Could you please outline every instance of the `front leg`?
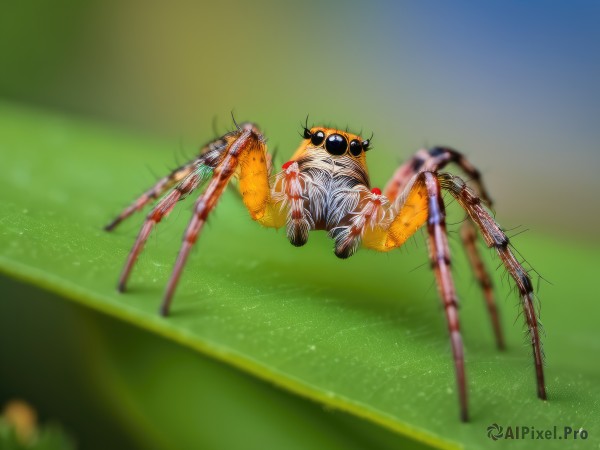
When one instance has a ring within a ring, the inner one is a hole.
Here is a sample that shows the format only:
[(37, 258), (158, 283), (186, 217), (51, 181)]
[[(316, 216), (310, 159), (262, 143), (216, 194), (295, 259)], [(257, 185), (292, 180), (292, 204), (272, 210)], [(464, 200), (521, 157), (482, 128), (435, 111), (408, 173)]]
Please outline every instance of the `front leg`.
[(426, 224), (429, 237), (429, 255), (440, 297), (443, 303), (449, 332), (456, 375), (460, 408), (460, 416), (463, 421), (468, 421), (468, 408), (463, 343), (461, 335), (458, 311), (458, 302), (450, 267), (450, 256), (445, 219), (445, 210), (440, 185), (434, 172), (422, 172), (412, 178), (394, 205), (390, 204), (378, 189), (374, 189), (366, 201), (370, 204), (371, 215), (361, 233), (363, 246), (380, 251), (388, 251), (402, 246), (417, 230)]

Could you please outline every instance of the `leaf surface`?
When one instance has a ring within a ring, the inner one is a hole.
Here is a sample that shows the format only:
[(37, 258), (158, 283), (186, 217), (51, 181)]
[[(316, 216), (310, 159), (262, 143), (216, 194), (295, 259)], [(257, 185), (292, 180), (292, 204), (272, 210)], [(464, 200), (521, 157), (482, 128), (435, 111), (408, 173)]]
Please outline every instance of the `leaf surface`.
[[(162, 176), (173, 163), (176, 145), (79, 120), (43, 113), (9, 104), (0, 104), (0, 207), (0, 271), (147, 330), (334, 409), (341, 409), (438, 448), (479, 447), (488, 445), (487, 427), (494, 423), (506, 426), (524, 425), (544, 429), (567, 426), (589, 430), (589, 439), (570, 442), (570, 448), (587, 448), (598, 435), (598, 334), (596, 322), (600, 308), (592, 281), (597, 277), (597, 248), (531, 232), (513, 239), (518, 249), (553, 285), (541, 284), (542, 321), (546, 330), (548, 403), (537, 400), (529, 345), (524, 345), (519, 314), (518, 300), (501, 270), (496, 271), (498, 294), (509, 347), (505, 353), (496, 352), (482, 299), (461, 252), (457, 236), (452, 238), (455, 272), (462, 303), (461, 309), (472, 420), (467, 424), (459, 423), (454, 374), (444, 319), (428, 265), (423, 237), (419, 235), (399, 251), (387, 255), (364, 251), (343, 262), (334, 257), (331, 243), (323, 233), (313, 233), (304, 248), (294, 248), (286, 241), (285, 232), (262, 229), (251, 221), (236, 193), (226, 192), (187, 263), (169, 318), (158, 317), (158, 307), (193, 204), (193, 198), (181, 203), (150, 239), (131, 277), (129, 293), (119, 294), (115, 289), (116, 280), (145, 214), (130, 219), (115, 232), (106, 234), (101, 227), (155, 180), (148, 168)], [(564, 441), (545, 441), (544, 448), (563, 448)], [(527, 441), (503, 441), (493, 445), (526, 446)], [(487, 266), (494, 269), (498, 264), (494, 258)]]

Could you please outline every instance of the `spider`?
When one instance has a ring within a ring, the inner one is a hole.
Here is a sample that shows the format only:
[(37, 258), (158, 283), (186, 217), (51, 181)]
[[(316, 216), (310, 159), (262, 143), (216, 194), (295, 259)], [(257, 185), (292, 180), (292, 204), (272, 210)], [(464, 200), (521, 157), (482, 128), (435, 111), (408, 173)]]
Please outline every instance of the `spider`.
[[(159, 311), (166, 316), (186, 260), (206, 221), (231, 179), (237, 176), (241, 197), (252, 219), (267, 227), (286, 227), (287, 237), (293, 246), (303, 246), (311, 230), (326, 230), (334, 241), (334, 254), (340, 258), (349, 258), (361, 247), (385, 252), (401, 247), (422, 225), (427, 228), (429, 256), (447, 321), (456, 375), (461, 420), (468, 421), (467, 393), (462, 340), (459, 323), (457, 296), (450, 268), (450, 255), (446, 230), (443, 191), (449, 192), (468, 215), (461, 228), (461, 236), (469, 260), (482, 289), (493, 327), (497, 348), (504, 349), (504, 342), (492, 289), (492, 283), (475, 244), (480, 232), (488, 247), (494, 248), (518, 289), (533, 352), (538, 398), (546, 399), (542, 349), (531, 280), (527, 272), (511, 251), (508, 238), (489, 212), (492, 202), (481, 180), (480, 172), (460, 153), (448, 147), (423, 148), (397, 169), (383, 191), (370, 185), (366, 159), (371, 142), (347, 131), (318, 126), (303, 125), (302, 141), (297, 150), (274, 176), (272, 159), (267, 150), (265, 138), (258, 127), (251, 123), (236, 124), (235, 129), (203, 147), (198, 157), (171, 172), (139, 197), (105, 228), (110, 231), (135, 212), (161, 197), (149, 213), (130, 252), (118, 282), (118, 290), (123, 292), (134, 264), (153, 228), (183, 199), (199, 188), (205, 187), (195, 203), (194, 214), (185, 232), (182, 244)], [(472, 187), (456, 175), (441, 171), (449, 163), (456, 164), (471, 181)]]

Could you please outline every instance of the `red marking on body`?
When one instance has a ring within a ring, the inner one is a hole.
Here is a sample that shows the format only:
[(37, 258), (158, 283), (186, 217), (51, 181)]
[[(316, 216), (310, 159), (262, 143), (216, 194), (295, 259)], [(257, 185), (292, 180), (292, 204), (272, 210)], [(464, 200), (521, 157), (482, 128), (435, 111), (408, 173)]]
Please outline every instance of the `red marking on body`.
[(352, 226), (350, 233), (353, 237), (356, 236), (360, 235), (362, 231), (363, 226), (360, 227)]
[(282, 169), (285, 170), (296, 161), (289, 161), (287, 162), (282, 165)]
[(378, 188), (374, 188), (370, 191), (374, 194), (377, 195), (381, 195), (382, 191)]

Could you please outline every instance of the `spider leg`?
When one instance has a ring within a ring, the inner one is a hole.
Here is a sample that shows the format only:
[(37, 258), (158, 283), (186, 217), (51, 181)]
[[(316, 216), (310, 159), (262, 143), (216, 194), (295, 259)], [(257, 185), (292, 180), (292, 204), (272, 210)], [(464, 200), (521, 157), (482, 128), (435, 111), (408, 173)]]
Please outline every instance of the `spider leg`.
[(509, 239), (486, 209), (481, 205), (481, 201), (471, 189), (459, 178), (448, 173), (437, 174), (442, 187), (450, 192), (467, 212), (473, 221), (479, 228), (488, 247), (495, 248), (504, 265), (515, 282), (520, 294), (525, 318), (529, 333), (535, 365), (537, 385), (537, 394), (540, 399), (547, 399), (546, 393), (543, 368), (543, 355), (539, 332), (539, 326), (535, 308), (532, 282), (527, 272), (512, 253), (509, 246)]
[[(461, 417), (466, 421), (467, 411), (466, 383), (464, 372), (464, 363), (459, 329), (456, 296), (449, 268), (450, 264), (449, 251), (445, 228), (445, 215), (443, 202), (440, 192), (440, 187), (450, 192), (456, 199), (477, 226), (488, 246), (495, 248), (504, 265), (515, 282), (519, 291), (531, 342), (536, 373), (538, 398), (546, 399), (546, 393), (543, 369), (543, 355), (537, 316), (533, 299), (534, 295), (531, 281), (527, 272), (511, 252), (508, 238), (483, 205), (484, 201), (458, 177), (447, 173), (435, 174), (431, 172), (421, 172), (414, 176), (406, 185), (403, 192), (392, 205), (387, 203), (387, 198), (377, 192), (365, 193), (361, 195), (369, 205), (377, 205), (378, 215), (374, 223), (352, 233), (358, 235), (365, 247), (381, 251), (388, 251), (401, 246), (426, 222), (429, 234), (429, 250), (440, 293), (446, 309), (446, 315), (451, 336), (461, 408)], [(363, 212), (357, 211), (354, 215), (358, 217)], [(363, 211), (368, 210), (363, 205)]]
[[(488, 207), (492, 208), (492, 201), (483, 183), (479, 170), (469, 162), (467, 158), (459, 152), (449, 147), (435, 147), (428, 150), (422, 149), (398, 168), (384, 189), (384, 194), (392, 203), (405, 188), (413, 176), (422, 171), (428, 171), (437, 172), (450, 163), (458, 165), (471, 181), (480, 197)], [(477, 239), (477, 231), (470, 220), (466, 220), (461, 227), (461, 237), (471, 266), (482, 290), (494, 332), (497, 349), (505, 349), (504, 339), (497, 305), (494, 297), (492, 280), (476, 245)]]
[(200, 152), (200, 156), (189, 162), (175, 169), (168, 175), (159, 180), (127, 207), (111, 222), (103, 228), (107, 231), (111, 231), (117, 227), (120, 223), (136, 212), (141, 210), (152, 201), (157, 199), (174, 186), (181, 182), (197, 168), (201, 165), (214, 167), (220, 158), (223, 150), (227, 143), (228, 134), (221, 138), (213, 141), (204, 146)]
[(460, 230), (461, 238), (472, 268), (483, 292), (489, 314), (494, 332), (497, 348), (502, 351), (506, 348), (498, 311), (493, 290), (493, 285), (490, 277), (481, 257), (477, 247), (478, 237), (478, 233), (471, 220), (463, 222)]
[(134, 244), (129, 254), (125, 265), (120, 276), (118, 284), (118, 290), (123, 293), (126, 288), (126, 283), (138, 257), (154, 226), (170, 213), (178, 201), (183, 199), (207, 179), (212, 171), (210, 167), (199, 163), (196, 167), (191, 169), (187, 176), (182, 180), (155, 205), (148, 215), (142, 226)]
[(435, 275), (440, 296), (443, 302), (449, 331), (456, 373), (461, 415), (462, 421), (468, 421), (467, 396), (463, 344), (459, 326), (458, 307), (458, 302), (450, 268), (450, 253), (445, 222), (445, 210), (439, 182), (435, 175), (431, 172), (424, 172), (424, 182), (427, 190), (428, 210), (427, 228), (429, 237), (429, 253), (431, 262)]
[(214, 168), (213, 175), (206, 189), (195, 203), (194, 214), (184, 234), (183, 241), (164, 295), (160, 311), (163, 316), (168, 315), (174, 293), (190, 251), (200, 234), (209, 214), (214, 208), (231, 178), (239, 167), (239, 186), (244, 203), (254, 220), (260, 220), (264, 215), (269, 204), (270, 194), (270, 189), (266, 156), (266, 147), (262, 136), (256, 127), (250, 124), (243, 124), (232, 134), (222, 159)]
[(416, 152), (415, 155), (399, 167), (385, 187), (383, 193), (390, 201), (394, 201), (407, 185), (412, 177), (416, 174), (422, 171), (429, 171), (436, 172), (444, 168), (447, 164), (452, 163), (457, 164), (469, 178), (473, 182), (480, 197), (488, 207), (492, 207), (492, 201), (483, 183), (479, 170), (469, 162), (467, 158), (459, 152), (449, 147), (434, 147), (428, 150), (422, 149)]
[(111, 231), (117, 227), (122, 222), (136, 212), (141, 210), (145, 206), (152, 201), (158, 198), (171, 188), (190, 174), (193, 170), (197, 162), (194, 160), (174, 170), (168, 175), (162, 178), (158, 181), (149, 189), (141, 195), (132, 203), (128, 206), (111, 222), (105, 226), (105, 231)]
[[(457, 297), (450, 269), (450, 253), (445, 222), (445, 210), (439, 182), (434, 173), (427, 171), (414, 175), (395, 204), (390, 205), (386, 197), (379, 192), (363, 193), (363, 219), (359, 222), (364, 224), (361, 229), (357, 229), (358, 218), (352, 221), (353, 225), (349, 226), (349, 234), (361, 236), (363, 245), (380, 251), (388, 251), (399, 247), (423, 225), (427, 225), (430, 261), (434, 271), (439, 294), (443, 303), (449, 332), (456, 375), (460, 408), (460, 416), (463, 421), (468, 421), (468, 408), (463, 344), (460, 329)], [(362, 214), (358, 212), (354, 217), (359, 218)]]

